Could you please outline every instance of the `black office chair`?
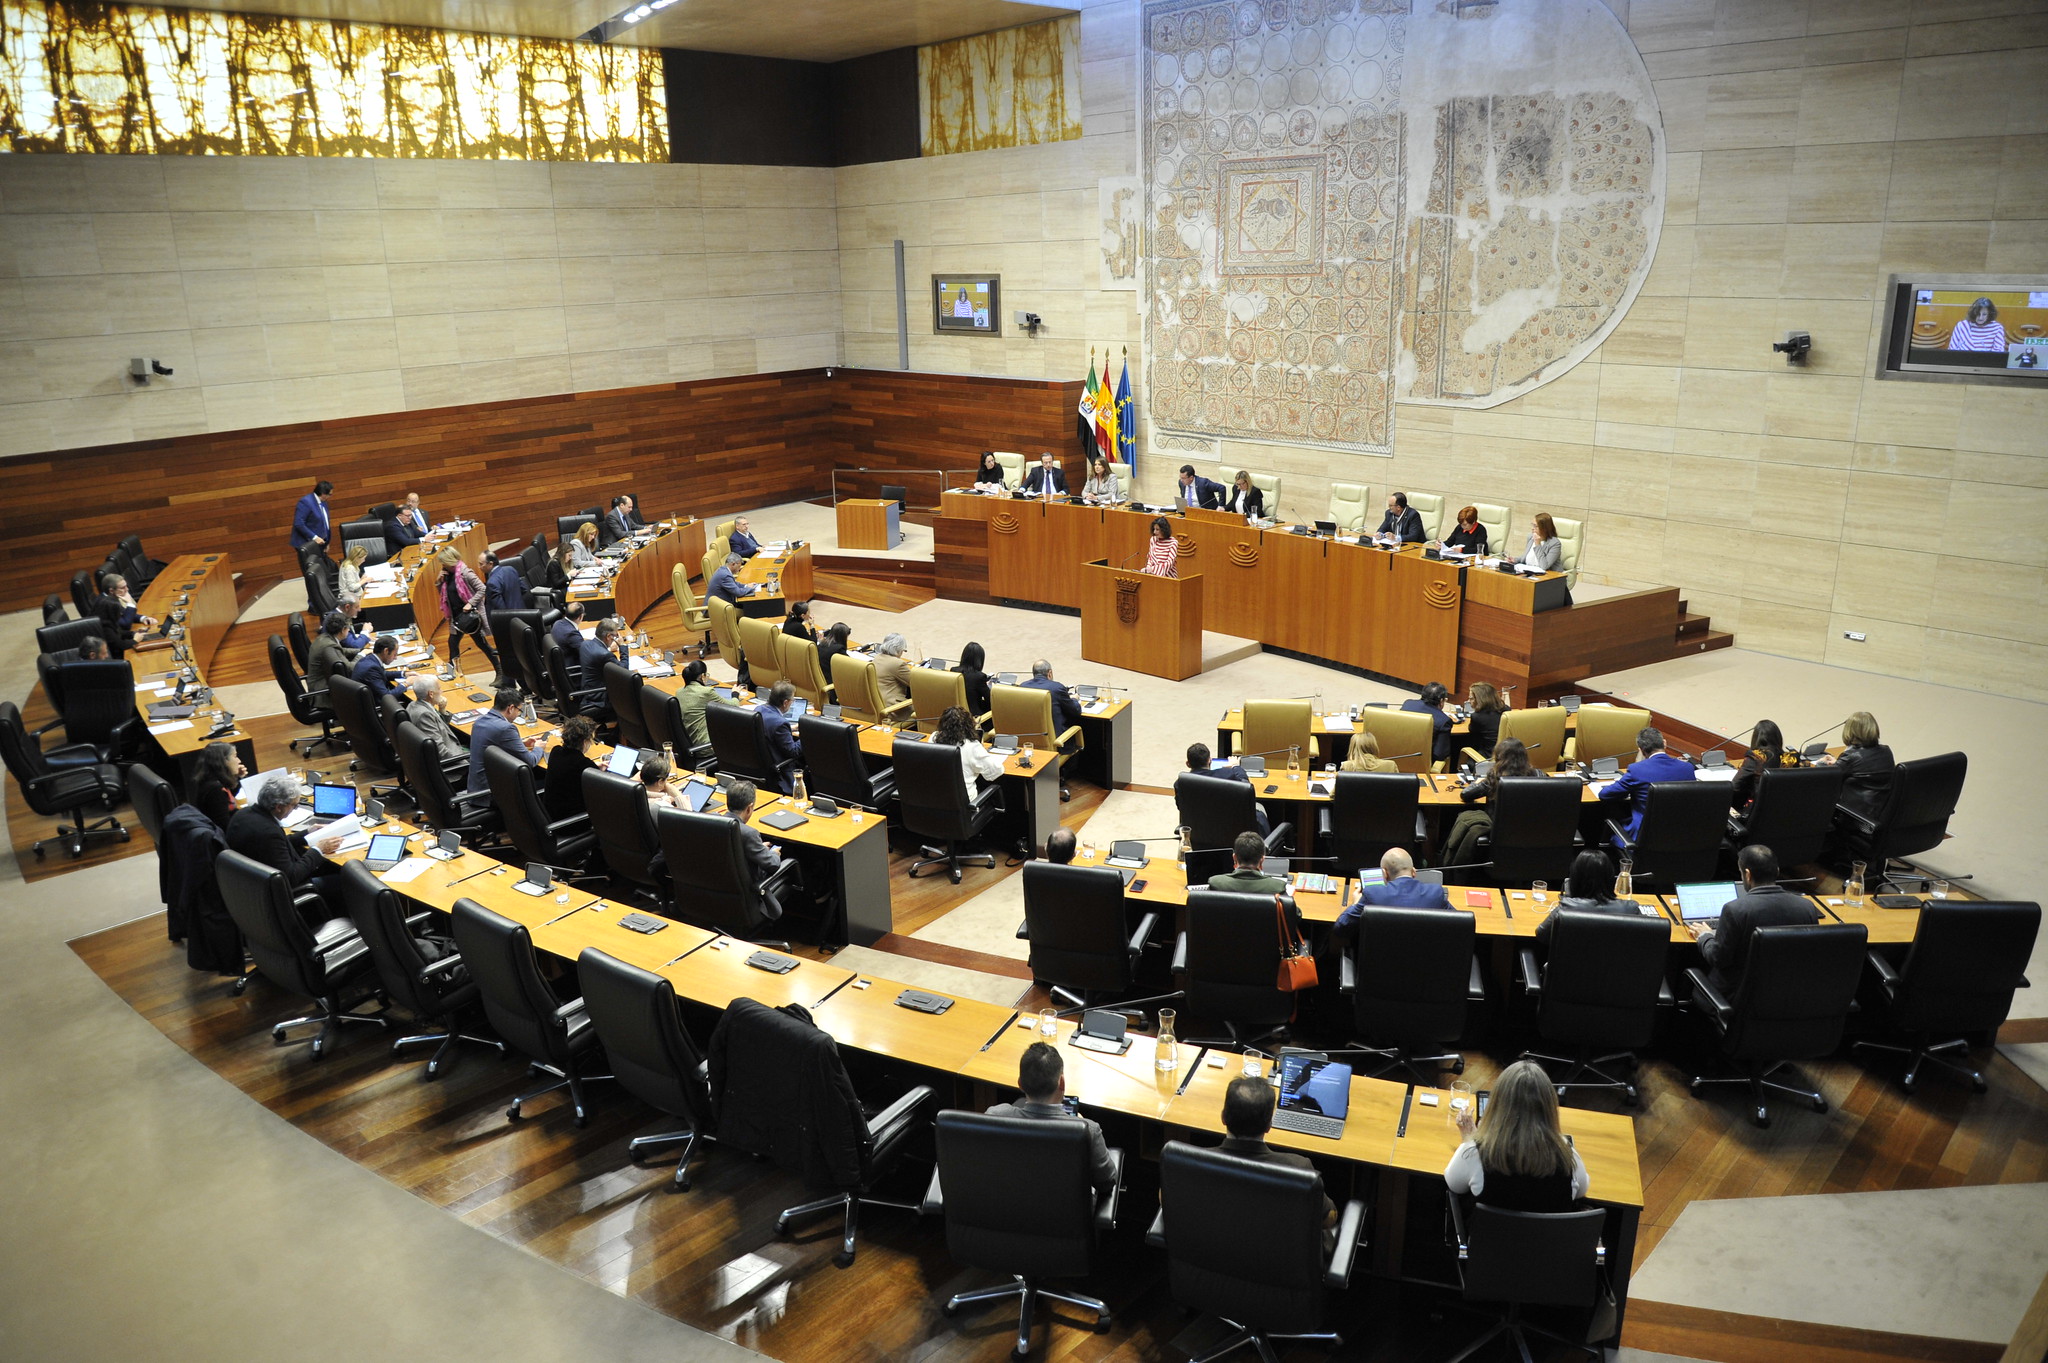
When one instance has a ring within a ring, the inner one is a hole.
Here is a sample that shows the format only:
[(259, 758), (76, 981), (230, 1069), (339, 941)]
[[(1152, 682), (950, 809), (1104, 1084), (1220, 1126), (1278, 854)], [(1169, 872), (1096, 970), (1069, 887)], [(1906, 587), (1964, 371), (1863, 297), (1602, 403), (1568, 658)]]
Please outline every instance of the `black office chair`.
[(1323, 1248), (1324, 1194), (1321, 1175), (1312, 1170), (1257, 1161), (1172, 1140), (1160, 1152), (1161, 1210), (1145, 1240), (1167, 1251), (1171, 1294), (1186, 1309), (1219, 1317), (1236, 1332), (1190, 1363), (1211, 1363), (1250, 1345), (1268, 1363), (1277, 1358), (1274, 1342), (1307, 1340), (1336, 1350), (1344, 1342), (1336, 1332), (1324, 1330), (1327, 1292), (1348, 1289), (1367, 1204), (1354, 1198), (1343, 1206), (1334, 1248), (1326, 1260)]
[(469, 977), (459, 954), (444, 940), (424, 947), (418, 931), (441, 917), (429, 909), (407, 917), (400, 897), (361, 861), (349, 861), (341, 870), (343, 896), (350, 919), (361, 936), (388, 1001), (436, 1030), (398, 1037), (390, 1049), (394, 1057), (415, 1046), (435, 1045), (436, 1049), (422, 1072), (422, 1079), (435, 1079), (459, 1041), (492, 1047), (502, 1056), (506, 1045), (494, 1037), (461, 1031), (461, 1014), (478, 1006), (479, 988)]
[[(233, 993), (243, 993), (247, 985), (245, 943), (225, 906), (214, 864), (219, 853), (227, 849), (223, 831), (193, 805), (176, 805), (163, 819), (162, 834), (157, 844), (160, 890), (166, 905), (167, 934), (172, 942), (183, 941), (188, 967), (235, 979)], [(139, 765), (130, 772), (147, 769)]]
[(1331, 802), (1319, 811), (1318, 832), (1343, 875), (1356, 868), (1377, 866), (1384, 853), (1395, 846), (1416, 852), (1427, 834), (1419, 806), (1420, 776), (1400, 773), (1339, 772), (1334, 778)]
[(545, 632), (537, 623), (523, 619), (516, 612), (513, 619), (507, 622), (506, 635), (510, 652), (501, 652), (501, 657), (509, 657), (521, 683), (538, 702), (551, 708), (556, 696), (553, 680), (544, 660), (541, 640), (545, 637)]
[(1891, 787), (1875, 818), (1850, 808), (1838, 805), (1837, 842), (1841, 855), (1868, 862), (1875, 882), (1881, 884), (1891, 878), (1891, 864), (1939, 846), (1947, 834), (1948, 822), (1955, 812), (1967, 774), (1967, 754), (1956, 752), (1897, 763)]
[(138, 534), (130, 534), (120, 541), (119, 548), (126, 553), (140, 574), (144, 583), (160, 574), (167, 565), (164, 561), (157, 560), (148, 556)]
[(1523, 947), (1518, 959), (1524, 991), (1537, 1003), (1537, 1029), (1544, 1042), (1573, 1047), (1570, 1056), (1525, 1051), (1521, 1058), (1567, 1068), (1562, 1078), (1553, 1077), (1560, 1099), (1572, 1088), (1619, 1089), (1630, 1107), (1639, 1100), (1635, 1084), (1610, 1075), (1606, 1067), (1624, 1061), (1634, 1070), (1637, 1051), (1652, 1040), (1659, 1005), (1671, 1001), (1663, 979), (1671, 925), (1661, 914), (1651, 917), (1560, 910), (1552, 924), (1547, 960), (1539, 971), (1533, 948)]
[(1500, 781), (1490, 799), (1492, 827), (1478, 839), (1477, 849), (1489, 859), (1495, 885), (1525, 885), (1538, 878), (1557, 885), (1565, 880), (1571, 861), (1584, 843), (1578, 833), (1583, 784), (1574, 778), (1513, 777)]
[(953, 1294), (942, 1309), (950, 1317), (964, 1305), (1020, 1298), (1014, 1357), (1025, 1358), (1030, 1352), (1033, 1310), (1039, 1296), (1095, 1313), (1097, 1332), (1113, 1324), (1111, 1309), (1097, 1298), (1046, 1288), (1043, 1280), (1085, 1278), (1093, 1272), (1097, 1235), (1116, 1229), (1125, 1152), (1111, 1148), (1117, 1174), (1114, 1185), (1098, 1194), (1091, 1184), (1092, 1150), (1088, 1130), (1080, 1123), (944, 1110), (936, 1116), (937, 1163), (922, 1211), (944, 1216), (949, 1254), (967, 1266), (1011, 1277), (1008, 1285)]
[(1377, 1066), (1360, 1065), (1357, 1072), (1376, 1077), (1399, 1067), (1412, 1081), (1434, 1087), (1444, 1066), (1462, 1074), (1465, 1061), (1457, 1051), (1440, 1049), (1455, 1044), (1464, 1032), (1469, 1004), (1484, 1000), (1483, 984), (1475, 953), (1475, 918), (1467, 912), (1367, 905), (1361, 910), (1355, 939), (1340, 961), (1340, 990), (1352, 993), (1354, 1024), (1364, 1040), (1351, 1043), (1362, 1055), (1379, 1059)]
[(71, 618), (63, 603), (63, 597), (59, 594), (53, 593), (46, 596), (42, 605), (42, 625), (50, 625), (65, 622)]
[(293, 666), (291, 656), (284, 640), (275, 634), (268, 637), (267, 650), (272, 672), (292, 719), (303, 726), (318, 725), (322, 730), (318, 736), (290, 739), (289, 749), (310, 756), (316, 748), (325, 746), (339, 750), (347, 746), (344, 740), (333, 733), (337, 717), (324, 703), (328, 695), (328, 688), (324, 680), (316, 689), (309, 686)]
[(322, 619), (339, 607), (337, 564), (318, 551), (309, 547), (302, 559), (302, 577), (308, 600), (308, 613)]
[(518, 684), (530, 695), (539, 694), (513, 641), (511, 626), (516, 621), (523, 621), (533, 630), (541, 630), (541, 611), (531, 607), (517, 609), (509, 608), (488, 612), (488, 626), (501, 663), (499, 677), (501, 682), (508, 681)]
[(1135, 986), (1140, 955), (1156, 930), (1159, 914), (1146, 911), (1132, 931), (1126, 913), (1123, 878), (1114, 867), (1061, 865), (1033, 859), (1022, 867), (1025, 918), (1016, 935), (1030, 942), (1029, 961), (1034, 980), (1047, 984), (1053, 994), (1078, 1006), (1086, 1004), (1088, 992), (1128, 995)]
[[(335, 675), (328, 682), (328, 701), (347, 738), (352, 757), (349, 766), (350, 772), (361, 772), (372, 778), (367, 792), (378, 799), (386, 798), (401, 788), (395, 779), (401, 771), (398, 756), (379, 714), (370, 687), (352, 677)], [(387, 778), (383, 784), (376, 782), (379, 777)]]
[(799, 740), (810, 793), (881, 815), (898, 798), (894, 766), (869, 757), (860, 747), (858, 726), (807, 714), (799, 728)]
[[(1852, 1048), (1894, 1052), (1908, 1057), (1901, 1084), (1908, 1093), (1914, 1092), (1923, 1062), (1931, 1062), (1968, 1078), (1974, 1092), (1986, 1092), (1985, 1079), (1966, 1060), (1974, 1037), (1994, 1037), (2009, 1014), (2015, 990), (2029, 984), (2023, 972), (2032, 953), (2041, 918), (2040, 906), (2034, 902), (1930, 901), (1922, 905), (1913, 942), (1902, 966), (1895, 969), (1878, 951), (1868, 953), (1884, 997), (1887, 1030), (1908, 1036), (1906, 1046), (1859, 1039)], [(1962, 1062), (1943, 1058), (1949, 1052), (1962, 1052)]]
[(565, 719), (578, 715), (586, 715), (601, 720), (604, 712), (605, 689), (602, 684), (583, 686), (578, 662), (551, 636), (541, 636), (539, 643), (557, 712)]
[(1177, 937), (1170, 970), (1181, 977), (1187, 1010), (1200, 1017), (1224, 1022), (1229, 1036), (1216, 1045), (1251, 1045), (1283, 1032), (1293, 1016), (1297, 996), (1276, 986), (1280, 960), (1279, 934), (1272, 897), (1196, 889), (1188, 891), (1184, 930)]
[(644, 721), (641, 694), (646, 685), (645, 679), (626, 666), (615, 662), (607, 662), (604, 667), (604, 682), (607, 698), (616, 719), (618, 744), (644, 750), (654, 746)]
[(557, 517), (557, 544), (575, 538), (584, 523), (598, 524), (601, 539), (603, 532), (600, 518), (594, 510), (588, 510), (580, 514)]
[(69, 583), (71, 597), (81, 619), (96, 619), (98, 614), (99, 580), (93, 569), (82, 569), (74, 572)]
[(590, 878), (582, 870), (597, 842), (587, 814), (552, 821), (540, 799), (534, 766), (499, 748), (488, 748), (483, 755), (483, 767), (492, 803), (502, 821), (510, 841), (523, 861), (544, 863), (559, 877), (573, 881)]
[(614, 1077), (588, 1071), (603, 1053), (581, 998), (565, 1002), (557, 998), (541, 975), (530, 935), (526, 927), (464, 896), (454, 903), (452, 932), (463, 963), (477, 985), (486, 1020), (508, 1046), (529, 1058), (529, 1075), (547, 1074), (556, 1081), (513, 1097), (506, 1114), (519, 1120), (524, 1105), (546, 1094), (568, 1088), (575, 1126), (584, 1127), (588, 1120), (584, 1085)]
[(536, 543), (530, 544), (518, 555), (516, 562), (522, 577), (530, 588), (545, 588), (548, 554), (544, 546), (544, 532), (536, 534)]
[[(397, 749), (398, 727), (408, 722), (405, 702), (397, 695), (385, 695), (375, 699), (373, 710), (384, 736), (379, 754), (388, 754), (389, 765), (396, 776), (395, 793), (416, 804), (417, 798)], [(466, 782), (467, 762), (466, 757), (443, 764), (443, 768), (451, 780), (459, 772)]]
[[(415, 822), (438, 831), (453, 831), (466, 843), (490, 840), (499, 827), (489, 790), (457, 791), (453, 777), (425, 733), (408, 720), (397, 724), (395, 740), (399, 762), (416, 805)], [(461, 779), (468, 779), (465, 768)]]
[[(71, 820), (68, 824), (60, 822), (53, 837), (35, 841), (31, 850), (41, 859), (49, 842), (62, 842), (73, 858), (81, 857), (87, 838), (109, 836), (128, 842), (129, 833), (110, 812), (126, 791), (118, 769), (97, 759), (97, 752), (88, 745), (68, 745), (45, 752), (27, 732), (15, 703), (0, 700), (0, 757), (20, 788), (30, 810), (45, 817)], [(100, 817), (88, 818), (97, 808), (109, 811)]]
[(646, 686), (640, 692), (642, 720), (651, 746), (672, 745), (678, 764), (706, 775), (716, 770), (715, 752), (710, 744), (697, 745), (692, 742), (678, 696), (653, 686)]
[(339, 527), (340, 553), (344, 557), (359, 543), (368, 553), (367, 565), (383, 564), (391, 555), (393, 547), (387, 542), (385, 522), (366, 519), (344, 523)]
[(1722, 1054), (1741, 1070), (1732, 1077), (1694, 1076), (1690, 1086), (1693, 1095), (1709, 1084), (1745, 1084), (1750, 1091), (1754, 1124), (1767, 1128), (1770, 1123), (1765, 1090), (1772, 1089), (1806, 1100), (1817, 1113), (1829, 1110), (1820, 1092), (1769, 1078), (1795, 1060), (1829, 1056), (1839, 1043), (1855, 996), (1867, 946), (1867, 930), (1862, 924), (1836, 924), (1760, 928), (1754, 933), (1734, 1001), (1723, 998), (1702, 969), (1688, 969), (1695, 1000), (1720, 1032)]
[(64, 726), (62, 717), (64, 702), (63, 669), (66, 665), (81, 660), (78, 650), (68, 649), (56, 652), (36, 654), (37, 676), (45, 698), (57, 717), (32, 732), (36, 738)]
[(776, 760), (767, 746), (765, 722), (759, 712), (734, 706), (713, 704), (705, 710), (706, 723), (719, 773), (749, 780), (770, 791), (782, 791), (790, 786), (790, 774), (796, 766), (794, 759)]
[(903, 828), (918, 837), (938, 843), (921, 845), (921, 855), (907, 871), (910, 878), (919, 878), (926, 868), (943, 864), (953, 884), (961, 883), (963, 864), (973, 863), (996, 867), (994, 854), (962, 851), (962, 845), (982, 832), (1005, 807), (1001, 787), (992, 784), (971, 794), (964, 779), (957, 745), (909, 741), (898, 738), (891, 747)]
[(900, 485), (882, 485), (879, 492), (879, 499), (887, 501), (894, 501), (902, 512), (907, 512), (907, 487)]
[(786, 951), (789, 942), (762, 937), (778, 920), (781, 892), (796, 889), (801, 884), (798, 862), (785, 858), (775, 871), (757, 883), (744, 850), (739, 823), (728, 816), (663, 808), (654, 811), (655, 829), (671, 881), (675, 916), (698, 927)]
[(1468, 1208), (1454, 1195), (1450, 1200), (1462, 1292), (1467, 1301), (1504, 1302), (1508, 1308), (1494, 1326), (1458, 1354), (1452, 1363), (1459, 1363), (1504, 1334), (1512, 1340), (1523, 1359), (1546, 1355), (1539, 1344), (1533, 1354), (1528, 1336), (1533, 1334), (1599, 1358), (1604, 1356), (1599, 1349), (1527, 1322), (1520, 1313), (1528, 1305), (1590, 1309), (1594, 1304), (1606, 1258), (1601, 1236), (1607, 1212), (1598, 1207), (1558, 1214), (1511, 1211), (1478, 1202)]
[(1730, 815), (1723, 850), (1730, 855), (1746, 846), (1761, 845), (1771, 849), (1782, 867), (1802, 866), (1819, 860), (1835, 820), (1835, 808), (1848, 773), (1832, 766), (1766, 769), (1761, 775), (1748, 810)]
[(35, 631), (38, 653), (57, 653), (70, 650), (75, 652), (88, 637), (107, 641), (107, 633), (96, 615), (88, 615), (83, 618), (38, 626)]
[(126, 776), (128, 795), (138, 821), (149, 835), (153, 844), (161, 845), (163, 834), (163, 820), (180, 801), (175, 788), (145, 764), (137, 762), (129, 766)]
[(672, 982), (652, 972), (621, 961), (593, 947), (585, 947), (578, 957), (578, 975), (586, 1008), (619, 1083), (628, 1092), (668, 1116), (682, 1118), (689, 1124), (680, 1131), (633, 1138), (628, 1145), (629, 1158), (637, 1159), (642, 1150), (682, 1144), (671, 1191), (680, 1192), (689, 1189), (689, 1160), (699, 1140), (712, 1140), (716, 1122), (708, 1080), (708, 1066), (683, 1026)]
[(294, 611), (286, 615), (286, 638), (293, 658), (300, 672), (304, 673), (310, 666), (310, 637), (303, 613)]
[(1609, 819), (1606, 825), (1622, 846), (1623, 855), (1633, 860), (1633, 872), (1664, 888), (1713, 880), (1720, 859), (1729, 811), (1728, 789), (1720, 782), (1681, 781), (1652, 783), (1647, 787), (1643, 817), (1633, 839), (1623, 838), (1621, 820)]
[(665, 898), (666, 882), (652, 867), (661, 850), (651, 807), (639, 780), (611, 773), (598, 766), (583, 770), (580, 780), (589, 820), (605, 865), (613, 877), (627, 882), (658, 903)]
[(240, 932), (257, 971), (280, 987), (316, 1001), (317, 1012), (277, 1023), (271, 1028), (274, 1044), (284, 1045), (289, 1029), (317, 1023), (320, 1029), (310, 1045), (314, 1059), (323, 1058), (332, 1039), (343, 1023), (365, 1023), (388, 1029), (389, 1020), (381, 1014), (363, 1015), (354, 1011), (377, 997), (373, 963), (358, 931), (346, 918), (327, 919), (317, 930), (309, 926), (308, 911), (316, 918), (326, 918), (326, 907), (318, 894), (308, 889), (294, 895), (283, 873), (231, 850), (222, 850), (215, 858), (215, 870), (223, 902)]
[(916, 1086), (876, 1115), (867, 1115), (847, 1074), (832, 1037), (812, 1024), (745, 997), (732, 1002), (712, 1037), (708, 1058), (719, 1144), (772, 1159), (779, 1168), (834, 1190), (827, 1196), (782, 1211), (775, 1222), (778, 1235), (786, 1234), (796, 1221), (833, 1208), (843, 1210), (842, 1242), (833, 1262), (844, 1269), (854, 1261), (860, 1207), (864, 1205), (919, 1211), (919, 1204), (887, 1201), (870, 1196), (873, 1188), (903, 1154), (918, 1124), (918, 1109), (934, 1096), (930, 1086)]
[(91, 747), (96, 761), (123, 767), (135, 761), (148, 730), (137, 712), (133, 665), (125, 661), (80, 661), (70, 664), (64, 670), (62, 719), (68, 746)]
[[(1184, 771), (1175, 779), (1174, 792), (1180, 824), (1187, 829), (1193, 852), (1185, 859), (1189, 885), (1205, 884), (1209, 877), (1232, 870), (1232, 845), (1239, 834), (1257, 829), (1254, 788), (1249, 782)], [(1264, 838), (1268, 853), (1281, 854), (1292, 846), (1292, 824), (1279, 822)]]

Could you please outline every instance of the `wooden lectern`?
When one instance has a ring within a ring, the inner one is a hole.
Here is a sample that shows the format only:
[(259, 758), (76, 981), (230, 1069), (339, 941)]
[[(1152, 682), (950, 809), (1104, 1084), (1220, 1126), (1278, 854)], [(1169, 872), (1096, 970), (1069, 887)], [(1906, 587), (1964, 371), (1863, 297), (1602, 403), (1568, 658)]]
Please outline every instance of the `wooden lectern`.
[(1103, 558), (1082, 566), (1082, 656), (1088, 660), (1178, 681), (1202, 672), (1203, 584), (1200, 574), (1176, 579), (1149, 575), (1134, 569), (1111, 568)]

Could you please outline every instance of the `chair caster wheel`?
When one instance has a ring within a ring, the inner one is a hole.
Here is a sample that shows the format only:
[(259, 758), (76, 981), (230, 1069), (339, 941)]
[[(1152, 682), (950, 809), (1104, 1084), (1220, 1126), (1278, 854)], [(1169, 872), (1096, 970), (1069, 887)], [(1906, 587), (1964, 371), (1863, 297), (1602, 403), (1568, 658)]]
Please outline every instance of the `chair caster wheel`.
[(1698, 1097), (1702, 1090), (1703, 1085), (1701, 1080), (1695, 1079), (1689, 1083), (1688, 1088), (1689, 1094), (1694, 1097)]
[(1094, 1328), (1097, 1333), (1106, 1333), (1114, 1324), (1113, 1312), (1106, 1311), (1100, 1314)]
[(273, 1038), (273, 1045), (276, 1047), (281, 1047), (285, 1044), (286, 1040), (284, 1033), (280, 1030), (274, 1030), (272, 1034)]
[(1825, 1114), (1829, 1109), (1829, 1105), (1824, 1098), (1817, 1098), (1812, 1101), (1811, 1106), (1815, 1112)]
[(1917, 1078), (1911, 1075), (1902, 1077), (1901, 1084), (1903, 1091), (1909, 1095), (1913, 1094), (1917, 1088)]
[(588, 1123), (588, 1117), (586, 1113), (579, 1111), (573, 1116), (573, 1125), (579, 1129), (587, 1127)]
[(842, 1250), (833, 1255), (833, 1263), (835, 1267), (843, 1270), (850, 1267), (853, 1263), (855, 1257), (853, 1253)]
[(963, 875), (962, 871), (956, 869), (950, 872), (950, 882), (958, 886), (962, 881)]
[(956, 1315), (959, 1308), (957, 1302), (949, 1299), (941, 1308), (942, 1315), (949, 1317)]
[(1767, 1110), (1760, 1107), (1754, 1110), (1752, 1120), (1757, 1127), (1767, 1129), (1770, 1125), (1770, 1118)]
[(37, 843), (32, 848), (34, 855), (38, 860), (42, 860), (45, 856), (45, 849), (41, 843)]
[(1638, 1090), (1631, 1084), (1625, 1088), (1624, 1093), (1625, 1104), (1632, 1108), (1637, 1106), (1639, 1102)]
[(122, 827), (117, 830), (119, 834), (119, 838), (121, 842), (125, 843), (130, 840), (130, 832), (126, 827)]
[(507, 1109), (507, 1120), (516, 1121), (520, 1120), (522, 1115), (519, 1107), (515, 1105)]
[(324, 1043), (316, 1040), (311, 1047), (311, 1053), (313, 1060), (318, 1061), (324, 1059)]
[(1461, 1057), (1451, 1067), (1453, 1073), (1462, 1074), (1465, 1070), (1465, 1062)]
[(1988, 1084), (1980, 1074), (1973, 1074), (1971, 1078), (1971, 1090), (1979, 1095), (1988, 1091)]
[(1030, 1350), (1028, 1346), (1021, 1346), (1012, 1348), (1011, 1354), (1011, 1358), (1021, 1360), (1030, 1357)]

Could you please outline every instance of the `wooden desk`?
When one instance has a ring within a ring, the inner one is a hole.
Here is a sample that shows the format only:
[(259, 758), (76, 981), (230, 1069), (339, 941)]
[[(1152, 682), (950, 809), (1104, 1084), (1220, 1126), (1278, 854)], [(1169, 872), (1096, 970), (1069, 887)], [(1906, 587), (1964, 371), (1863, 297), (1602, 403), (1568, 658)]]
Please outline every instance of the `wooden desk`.
[(902, 539), (899, 521), (900, 508), (894, 499), (847, 499), (837, 503), (836, 514), (838, 547), (842, 549), (867, 550), (892, 550)]
[[(175, 691), (182, 667), (190, 667), (190, 686), (204, 686), (217, 650), (239, 611), (229, 555), (224, 554), (186, 555), (171, 560), (136, 601), (141, 613), (162, 620), (175, 620), (184, 637), (130, 648), (128, 655), (138, 686), (153, 679), (159, 686), (136, 690), (134, 701), (138, 715), (149, 724), (148, 705), (172, 698), (156, 694), (163, 689)], [(185, 721), (166, 721), (166, 725), (183, 725), (150, 735), (161, 751), (177, 763), (188, 781), (199, 754), (210, 741), (231, 741), (252, 771), (257, 770), (252, 737), (238, 728), (214, 738), (207, 737), (221, 706), (215, 700)], [(191, 661), (181, 665), (174, 659), (181, 644)]]
[(1151, 575), (1135, 569), (1114, 568), (1098, 559), (1083, 567), (1081, 601), (1083, 659), (1177, 681), (1202, 672), (1203, 578), (1199, 572), (1172, 578)]
[[(1048, 759), (1048, 751), (1041, 747), (1027, 753), (1021, 750), (1004, 756), (1000, 783), (1005, 792), (1006, 814), (1002, 821), (1041, 855), (1047, 840), (1060, 825), (1059, 762)], [(930, 737), (911, 729), (898, 730), (885, 725), (863, 724), (858, 738), (864, 755), (890, 759), (895, 741), (928, 742)]]
[(807, 543), (772, 556), (765, 551), (748, 560), (735, 575), (742, 584), (765, 584), (772, 575), (779, 578), (776, 590), (766, 588), (740, 601), (741, 612), (746, 615), (780, 618), (788, 613), (788, 601), (810, 599), (814, 590), (814, 572), (810, 545)]
[(630, 623), (637, 623), (642, 615), (672, 592), (673, 570), (678, 563), (685, 566), (688, 578), (701, 578), (701, 561), (706, 548), (704, 523), (693, 516), (659, 523), (653, 536), (634, 550), (611, 583), (616, 611)]
[[(944, 1014), (927, 1014), (896, 1005), (895, 999), (908, 986), (882, 978), (864, 976), (836, 992), (812, 1010), (815, 1022), (841, 1043), (867, 1052), (950, 1073), (962, 1072), (984, 1041), (1003, 1025), (1011, 1010), (974, 999), (956, 998)], [(1019, 993), (1027, 987), (1019, 981)]]

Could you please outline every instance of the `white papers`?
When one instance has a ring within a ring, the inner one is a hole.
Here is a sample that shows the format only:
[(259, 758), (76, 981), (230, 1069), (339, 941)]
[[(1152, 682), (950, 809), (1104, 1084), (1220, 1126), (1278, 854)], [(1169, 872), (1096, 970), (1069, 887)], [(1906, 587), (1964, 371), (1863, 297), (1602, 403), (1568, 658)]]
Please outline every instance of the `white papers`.
[(281, 826), (287, 829), (294, 829), (311, 821), (314, 816), (312, 809), (308, 806), (301, 805), (294, 808), (280, 820)]
[(586, 639), (591, 639), (595, 637), (596, 627), (595, 623), (590, 625), (580, 626), (578, 629), (579, 634)]
[(158, 694), (164, 694), (159, 688), (163, 685), (161, 679), (152, 678), (152, 679), (136, 682), (134, 688), (137, 693), (148, 690), (158, 690)]
[(403, 884), (416, 879), (430, 868), (433, 863), (423, 857), (408, 857), (398, 865), (382, 873), (380, 879), (391, 884)]
[(362, 582), (366, 585), (373, 584), (396, 583), (396, 571), (393, 565), (386, 563), (364, 568), (361, 574)]
[(370, 836), (362, 830), (360, 818), (352, 814), (338, 819), (311, 834), (309, 839), (315, 842), (324, 842), (329, 838), (338, 837), (342, 839), (341, 844), (335, 850), (340, 853), (368, 846)]
[(629, 669), (636, 674), (651, 677), (666, 677), (674, 675), (674, 669), (666, 663), (634, 655), (628, 658)]
[(245, 777), (239, 785), (236, 796), (237, 806), (246, 806), (254, 804), (263, 785), (272, 779), (286, 777), (290, 774), (288, 768), (280, 766)]
[(1736, 765), (1724, 765), (1716, 767), (1699, 767), (1695, 769), (1695, 779), (1701, 781), (1711, 781), (1732, 783), (1739, 769)]
[(174, 698), (176, 694), (176, 686), (170, 686), (168, 687), (160, 687), (154, 690), (154, 697), (160, 699), (165, 699)]
[(194, 727), (190, 720), (180, 720), (157, 724), (148, 725), (148, 733), (159, 736), (182, 730), (188, 730)]

